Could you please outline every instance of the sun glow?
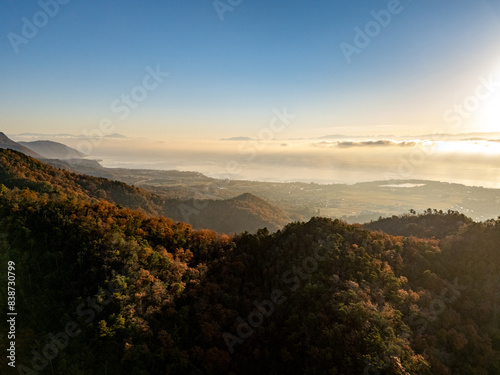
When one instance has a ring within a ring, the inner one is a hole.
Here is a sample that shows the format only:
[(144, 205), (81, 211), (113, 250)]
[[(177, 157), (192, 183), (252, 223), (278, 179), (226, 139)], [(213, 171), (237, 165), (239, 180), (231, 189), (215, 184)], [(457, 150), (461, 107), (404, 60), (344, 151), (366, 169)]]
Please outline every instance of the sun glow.
[(492, 86), (495, 90), (492, 96), (482, 103), (476, 130), (483, 132), (499, 132), (500, 130), (500, 67), (494, 76), (493, 74), (492, 80), (493, 85)]
[(478, 124), (477, 131), (488, 132), (500, 132), (500, 94), (498, 94), (486, 103), (484, 105)]
[(436, 150), (440, 152), (447, 153), (476, 154), (499, 155), (500, 153), (500, 142), (480, 141), (469, 140), (467, 141), (454, 141), (436, 142)]

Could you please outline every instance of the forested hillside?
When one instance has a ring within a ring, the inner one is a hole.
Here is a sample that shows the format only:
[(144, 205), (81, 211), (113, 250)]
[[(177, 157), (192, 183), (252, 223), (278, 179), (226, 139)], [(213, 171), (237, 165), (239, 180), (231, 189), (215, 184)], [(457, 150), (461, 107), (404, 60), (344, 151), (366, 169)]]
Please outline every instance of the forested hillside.
[[(120, 206), (102, 199), (90, 199), (78, 177), (44, 168), (35, 163), (18, 169), (18, 175), (32, 176), (39, 174), (48, 180), (46, 187), (39, 182), (18, 188), (0, 185), (0, 263), (16, 262), (17, 368), (11, 373), (36, 374), (271, 374), (500, 374), (499, 269), (500, 221), (466, 224), (441, 240), (394, 236), (331, 219), (315, 218), (306, 223), (295, 222), (272, 234), (267, 230), (230, 236), (207, 230), (194, 230), (188, 225)], [(0, 300), (7, 301), (6, 287), (0, 288)], [(0, 278), (7, 281), (6, 267), (2, 266)], [(0, 348), (5, 354), (7, 340), (2, 338)], [(2, 355), (2, 369), (8, 368)], [(417, 225), (427, 218), (417, 217)]]
[(218, 200), (188, 200), (170, 199), (124, 183), (119, 181), (79, 174), (56, 168), (18, 152), (6, 149), (0, 149), (0, 182), (9, 188), (27, 188), (40, 193), (50, 193), (57, 192), (74, 195), (83, 198), (102, 199), (128, 208), (141, 210), (148, 214), (163, 215), (177, 221), (186, 222), (200, 229), (212, 229), (220, 232), (231, 233), (236, 233), (244, 231), (256, 232), (259, 228), (265, 227), (273, 231), (283, 227), (291, 220), (278, 208), (261, 199), (250, 194), (246, 194), (232, 199)]
[(449, 235), (456, 234), (461, 227), (470, 224), (474, 221), (458, 211), (449, 210), (446, 212), (435, 210), (429, 208), (425, 212), (417, 214), (413, 209), (410, 214), (381, 218), (377, 221), (373, 221), (364, 225), (367, 229), (378, 230), (392, 235), (413, 236), (424, 238), (433, 238), (442, 239)]

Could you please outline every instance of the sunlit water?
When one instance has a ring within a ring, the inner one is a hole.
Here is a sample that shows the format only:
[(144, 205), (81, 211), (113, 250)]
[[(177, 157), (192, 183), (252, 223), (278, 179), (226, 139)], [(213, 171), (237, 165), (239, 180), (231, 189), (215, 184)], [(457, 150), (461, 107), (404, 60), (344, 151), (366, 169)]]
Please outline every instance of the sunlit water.
[(95, 157), (101, 157), (103, 166), (110, 167), (197, 171), (211, 177), (265, 181), (298, 181), (324, 183), (353, 183), (379, 180), (400, 179), (419, 179), (440, 181), (493, 188), (500, 188), (500, 142), (461, 142), (420, 143), (410, 147), (390, 146), (377, 147), (369, 146), (316, 148), (307, 146), (278, 149), (274, 146), (258, 151), (255, 155), (248, 153), (212, 150), (189, 152), (180, 155), (169, 150), (159, 151), (158, 155), (152, 156), (132, 155), (128, 154), (114, 155), (96, 153)]

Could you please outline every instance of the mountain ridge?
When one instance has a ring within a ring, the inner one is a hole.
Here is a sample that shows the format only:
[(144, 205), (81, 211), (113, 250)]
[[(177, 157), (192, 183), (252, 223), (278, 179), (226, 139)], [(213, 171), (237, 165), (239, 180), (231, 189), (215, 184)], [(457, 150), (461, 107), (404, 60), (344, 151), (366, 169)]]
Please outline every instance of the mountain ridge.
[(26, 155), (22, 152), (0, 149), (0, 183), (9, 188), (27, 188), (42, 193), (49, 193), (60, 192), (90, 199), (104, 199), (112, 203), (133, 209), (140, 210), (152, 215), (162, 215), (181, 222), (186, 222), (199, 229), (210, 229), (225, 233), (254, 232), (261, 228), (265, 227), (273, 231), (279, 229), (291, 221), (278, 207), (272, 205), (266, 201), (251, 194), (245, 194), (228, 200), (184, 200), (167, 198), (117, 180), (111, 180), (101, 177), (83, 175), (57, 168)]
[(47, 140), (39, 140), (28, 142), (22, 141), (18, 143), (34, 151), (38, 154), (47, 159), (68, 159), (81, 158), (85, 156), (82, 152), (65, 145), (61, 143)]
[(21, 152), (32, 157), (37, 158), (43, 158), (43, 157), (34, 151), (25, 146), (19, 143), (12, 140), (8, 137), (2, 132), (0, 132), (0, 148), (3, 149), (11, 149), (15, 151)]

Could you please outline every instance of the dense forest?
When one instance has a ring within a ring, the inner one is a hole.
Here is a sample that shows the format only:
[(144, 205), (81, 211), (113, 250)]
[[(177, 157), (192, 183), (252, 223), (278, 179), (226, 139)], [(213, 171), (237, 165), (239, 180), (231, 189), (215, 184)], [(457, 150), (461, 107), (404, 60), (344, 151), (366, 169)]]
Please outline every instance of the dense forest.
[[(106, 375), (111, 374), (421, 374), (500, 374), (500, 219), (477, 223), (455, 212), (428, 212), (386, 219), (364, 226), (316, 217), (307, 222), (294, 222), (277, 231), (262, 229), (230, 236), (209, 230), (194, 230), (190, 225), (154, 214), (153, 210), (136, 210), (118, 202), (118, 194), (102, 196), (98, 188), (109, 184), (124, 192), (137, 190), (131, 186), (102, 179), (95, 180), (56, 169), (13, 151), (2, 151), (0, 173), (0, 300), (7, 316), (7, 290), (4, 286), (8, 261), (15, 262), (17, 324), (15, 369), (8, 368), (5, 354), (0, 358), (1, 373), (32, 374)], [(8, 346), (4, 321), (0, 337), (0, 349), (6, 354)]]
[(473, 220), (458, 212), (450, 209), (446, 213), (441, 210), (431, 209), (429, 208), (422, 213), (418, 213), (413, 210), (408, 214), (384, 218), (365, 224), (366, 229), (378, 230), (392, 235), (401, 236), (414, 236), (422, 238), (435, 238), (442, 239), (450, 235), (456, 234), (460, 228), (466, 224), (472, 224)]

